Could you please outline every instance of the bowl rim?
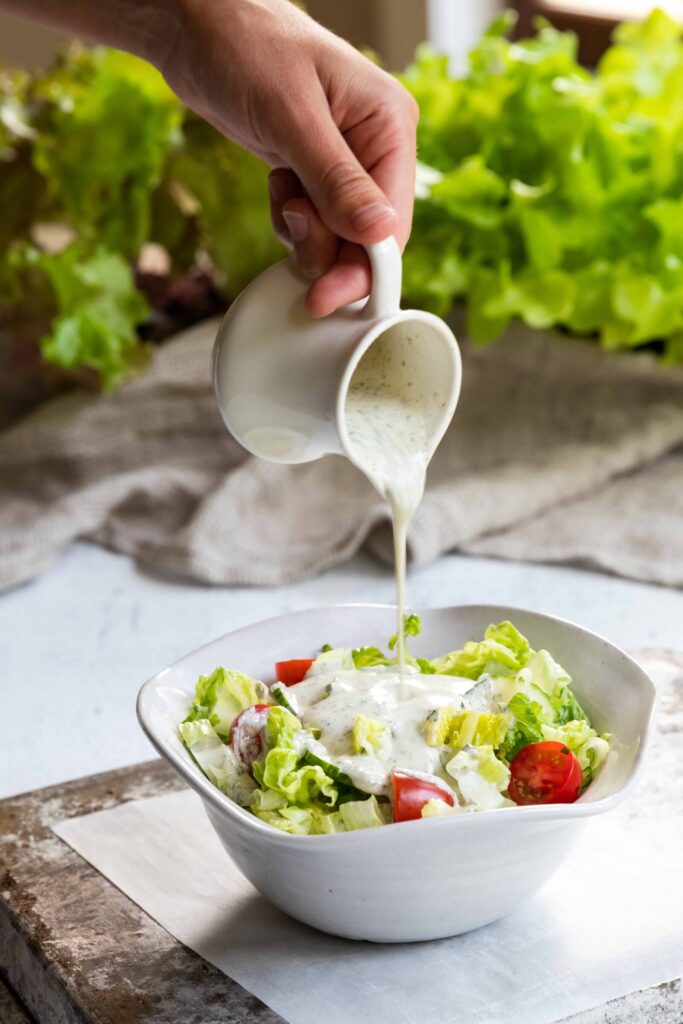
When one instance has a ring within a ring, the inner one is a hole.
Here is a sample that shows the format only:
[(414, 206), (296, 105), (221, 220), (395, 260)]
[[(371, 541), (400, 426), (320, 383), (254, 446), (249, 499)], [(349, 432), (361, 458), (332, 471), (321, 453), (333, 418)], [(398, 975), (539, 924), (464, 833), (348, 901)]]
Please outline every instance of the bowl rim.
[(213, 639), (189, 652), (145, 681), (138, 692), (136, 710), (139, 723), (154, 748), (186, 783), (212, 808), (276, 845), (298, 843), (312, 850), (315, 845), (335, 843), (360, 843), (390, 841), (398, 832), (420, 825), (425, 836), (428, 828), (483, 828), (498, 827), (502, 821), (509, 821), (511, 826), (526, 820), (556, 822), (587, 818), (610, 810), (619, 804), (635, 786), (641, 774), (646, 750), (650, 741), (657, 708), (657, 690), (650, 676), (636, 660), (603, 635), (562, 617), (512, 605), (474, 603), (410, 609), (419, 615), (442, 612), (465, 611), (495, 612), (491, 621), (502, 612), (513, 620), (515, 612), (529, 615), (575, 629), (596, 639), (628, 661), (634, 669), (650, 698), (647, 716), (642, 725), (638, 744), (630, 774), (618, 790), (595, 801), (496, 808), (483, 812), (391, 823), (391, 828), (368, 829), (327, 835), (291, 835), (268, 825), (220, 791), (202, 772), (198, 765), (179, 756), (155, 729), (151, 720), (151, 707), (167, 674), (213, 644), (257, 627), (294, 617), (300, 618), (316, 612), (346, 609), (370, 609), (397, 610), (395, 605), (372, 602), (347, 602), (299, 609), (252, 622)]

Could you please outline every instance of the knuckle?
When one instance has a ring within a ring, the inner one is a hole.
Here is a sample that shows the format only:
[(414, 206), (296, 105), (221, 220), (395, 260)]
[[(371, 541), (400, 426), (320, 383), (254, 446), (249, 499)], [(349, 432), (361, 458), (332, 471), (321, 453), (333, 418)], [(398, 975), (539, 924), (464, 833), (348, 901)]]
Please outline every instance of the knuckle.
[(320, 186), (327, 199), (333, 206), (349, 208), (355, 205), (358, 200), (368, 193), (368, 179), (362, 170), (352, 161), (341, 158), (331, 162), (322, 174)]
[(420, 107), (416, 100), (408, 91), (404, 89), (404, 97), (407, 113), (414, 127), (419, 123), (420, 117)]

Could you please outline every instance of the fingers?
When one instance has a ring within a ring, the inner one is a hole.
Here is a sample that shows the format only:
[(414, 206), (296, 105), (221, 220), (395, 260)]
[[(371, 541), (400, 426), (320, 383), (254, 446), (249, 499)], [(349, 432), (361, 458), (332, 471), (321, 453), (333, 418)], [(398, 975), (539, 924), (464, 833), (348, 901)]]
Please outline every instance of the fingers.
[(340, 129), (332, 117), (330, 102), (324, 92), (307, 114), (297, 110), (297, 124), (289, 126), (288, 138), (297, 144), (286, 155), (295, 171), (272, 173), (287, 175), (275, 201), (271, 186), (271, 209), (276, 230), (293, 246), (301, 271), (315, 281), (307, 295), (307, 306), (313, 316), (323, 316), (368, 294), (371, 278), (368, 260), (362, 247), (394, 234), (403, 250), (410, 234), (413, 209), (418, 108), (409, 93), (387, 74), (375, 88), (376, 97), (373, 104), (364, 94), (361, 112), (351, 111), (349, 128)]
[(369, 261), (365, 250), (360, 246), (344, 241), (340, 247), (336, 261), (329, 271), (312, 285), (308, 292), (306, 303), (309, 312), (315, 317), (324, 317), (339, 308), (366, 296), (370, 290), (371, 276)]
[(419, 108), (408, 92), (401, 87), (402, 93), (398, 95), (396, 112), (389, 116), (389, 122), (382, 130), (383, 150), (372, 167), (372, 177), (387, 197), (397, 214), (397, 224), (395, 234), (401, 248), (405, 247), (411, 230), (414, 200), (416, 155), (416, 131), (419, 114)]
[(293, 249), (299, 268), (306, 277), (315, 279), (326, 273), (333, 265), (337, 255), (339, 240), (322, 221), (309, 199), (305, 196), (303, 187), (294, 172), (286, 168), (279, 168), (270, 173), (269, 180), (270, 212), (274, 230), (282, 242)]
[(327, 272), (335, 263), (339, 245), (339, 240), (322, 221), (310, 201), (306, 198), (290, 199), (283, 208), (282, 215), (287, 226), (299, 268), (306, 277), (317, 279)]
[(333, 233), (347, 240), (365, 244), (382, 240), (395, 232), (398, 221), (397, 214), (381, 188), (365, 170), (352, 151), (332, 118), (327, 101), (321, 89), (320, 103), (305, 119), (306, 129), (303, 133), (298, 125), (296, 150), (290, 153), (290, 162), (304, 186), (322, 220)]
[(304, 194), (301, 184), (294, 172), (287, 168), (277, 168), (269, 174), (268, 183), (271, 221), (276, 235), (283, 243), (289, 247), (291, 243), (288, 227), (283, 216), (283, 207), (285, 203)]

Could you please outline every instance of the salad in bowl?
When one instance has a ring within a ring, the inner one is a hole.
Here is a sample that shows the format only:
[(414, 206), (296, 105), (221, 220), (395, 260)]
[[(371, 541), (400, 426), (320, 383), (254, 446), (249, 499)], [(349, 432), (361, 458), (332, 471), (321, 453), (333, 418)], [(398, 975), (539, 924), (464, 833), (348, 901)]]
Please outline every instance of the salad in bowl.
[[(239, 628), (188, 654), (143, 684), (137, 701), (140, 722), (158, 752), (199, 798), (223, 848), (253, 886), (277, 907), (308, 925), (345, 937), (385, 942), (416, 941), (467, 932), (524, 905), (560, 866), (587, 822), (619, 805), (635, 784), (652, 727), (655, 704), (654, 685), (640, 666), (614, 644), (583, 627), (546, 614), (502, 605), (472, 605), (420, 610), (422, 632), (415, 617), (406, 621), (410, 649), (403, 681), (387, 634), (394, 607), (361, 604), (308, 608)], [(221, 866), (217, 861), (214, 883), (220, 884)]]
[[(179, 737), (203, 773), (220, 791), (268, 825), (293, 835), (325, 835), (378, 827), (418, 819), (462, 815), (518, 806), (574, 803), (590, 785), (610, 752), (610, 735), (596, 731), (573, 691), (571, 677), (549, 650), (535, 649), (513, 623), (504, 619), (447, 654), (427, 659), (408, 655), (402, 671), (395, 653), (397, 636), (390, 638), (386, 651), (374, 646), (356, 648), (324, 646), (315, 658), (295, 658), (275, 663), (275, 679), (268, 684), (234, 668), (219, 667), (198, 679), (191, 708), (178, 729)], [(415, 638), (421, 631), (418, 615), (406, 616), (404, 633)]]

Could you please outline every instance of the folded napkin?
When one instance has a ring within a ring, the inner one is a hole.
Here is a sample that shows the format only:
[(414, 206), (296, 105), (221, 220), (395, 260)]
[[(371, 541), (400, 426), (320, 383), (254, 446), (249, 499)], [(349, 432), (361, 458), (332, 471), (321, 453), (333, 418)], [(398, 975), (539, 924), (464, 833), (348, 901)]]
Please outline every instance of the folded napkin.
[[(176, 337), (158, 350), (146, 374), (109, 396), (69, 394), (51, 401), (0, 434), (0, 588), (17, 584), (45, 570), (68, 544), (80, 536), (133, 556), (141, 565), (215, 584), (282, 584), (344, 561), (364, 544), (386, 561), (392, 560), (387, 509), (361, 473), (337, 455), (301, 466), (280, 466), (249, 458), (227, 433), (218, 414), (210, 382), (210, 351), (218, 323), (212, 319)], [(430, 467), (427, 494), (412, 523), (409, 538), (409, 561), (420, 564), (450, 549), (505, 558), (583, 563), (627, 576), (675, 586), (683, 584), (683, 371), (660, 366), (647, 355), (609, 355), (589, 344), (518, 326), (512, 327), (501, 342), (477, 351), (464, 341), (464, 384), (459, 410)]]

